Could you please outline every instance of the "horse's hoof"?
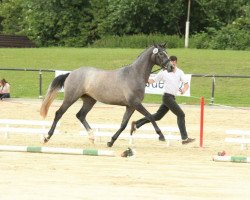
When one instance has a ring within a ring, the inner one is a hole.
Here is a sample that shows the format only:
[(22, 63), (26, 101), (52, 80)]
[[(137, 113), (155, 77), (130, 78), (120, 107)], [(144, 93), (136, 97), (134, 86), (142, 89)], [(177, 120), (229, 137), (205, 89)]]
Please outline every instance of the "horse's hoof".
[(93, 144), (95, 143), (95, 139), (94, 132), (91, 128), (88, 132), (88, 137), (89, 141)]
[(91, 143), (94, 144), (95, 143), (95, 139), (92, 137), (90, 137), (88, 138)]
[(165, 137), (164, 136), (160, 136), (159, 139), (161, 141), (166, 141)]
[(44, 143), (46, 143), (50, 140), (48, 138), (44, 137)]
[(111, 142), (107, 142), (107, 146), (110, 147), (114, 146), (113, 145), (113, 143)]

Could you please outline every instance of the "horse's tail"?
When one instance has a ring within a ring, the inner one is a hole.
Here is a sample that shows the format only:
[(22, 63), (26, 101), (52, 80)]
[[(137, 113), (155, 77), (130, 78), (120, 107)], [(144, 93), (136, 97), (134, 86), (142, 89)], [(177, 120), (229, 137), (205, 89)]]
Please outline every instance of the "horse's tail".
[(64, 85), (64, 83), (69, 74), (68, 72), (67, 74), (63, 74), (56, 77), (52, 82), (49, 87), (46, 95), (42, 103), (40, 110), (40, 114), (44, 119), (47, 115), (47, 113), (49, 108), (51, 104), (55, 98), (57, 94), (57, 93)]

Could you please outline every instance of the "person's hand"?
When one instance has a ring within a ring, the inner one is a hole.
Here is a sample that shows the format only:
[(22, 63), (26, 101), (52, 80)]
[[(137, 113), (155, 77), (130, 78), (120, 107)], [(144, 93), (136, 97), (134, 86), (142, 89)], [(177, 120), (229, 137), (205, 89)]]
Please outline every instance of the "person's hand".
[(184, 88), (180, 88), (179, 91), (182, 95), (183, 94), (185, 93), (185, 89)]
[(151, 84), (153, 84), (155, 81), (152, 79), (148, 79), (148, 83)]

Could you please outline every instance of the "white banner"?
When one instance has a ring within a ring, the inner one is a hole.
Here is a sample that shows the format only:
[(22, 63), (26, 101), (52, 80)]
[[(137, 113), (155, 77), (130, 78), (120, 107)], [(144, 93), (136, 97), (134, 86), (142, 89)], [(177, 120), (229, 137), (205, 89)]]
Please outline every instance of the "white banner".
[[(164, 88), (164, 83), (161, 81), (156, 83), (150, 84), (146, 83), (145, 93), (150, 94), (158, 94), (162, 95), (164, 93), (163, 86)], [(189, 89), (183, 94), (182, 94), (179, 92), (178, 91), (177, 96), (190, 96), (191, 80), (192, 75), (190, 74), (185, 74), (187, 78), (189, 85)], [(150, 78), (152, 78), (157, 74), (152, 74), (151, 73)], [(180, 83), (179, 88), (182, 88), (183, 86), (181, 82)]]

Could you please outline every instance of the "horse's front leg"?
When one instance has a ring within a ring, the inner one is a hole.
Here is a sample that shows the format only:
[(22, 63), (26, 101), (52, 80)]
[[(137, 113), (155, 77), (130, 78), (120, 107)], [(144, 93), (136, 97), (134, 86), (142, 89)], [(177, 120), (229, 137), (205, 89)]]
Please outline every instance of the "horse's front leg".
[(126, 127), (130, 118), (134, 112), (135, 110), (134, 108), (130, 107), (127, 106), (126, 109), (125, 114), (124, 114), (122, 122), (120, 127), (118, 131), (112, 136), (111, 141), (107, 143), (108, 148), (109, 147), (112, 147), (114, 143), (117, 139), (121, 133)]
[(136, 104), (135, 107), (135, 109), (146, 117), (148, 118), (153, 125), (157, 134), (159, 135), (159, 140), (161, 141), (165, 141), (165, 138), (160, 129), (156, 123), (152, 115), (146, 110), (144, 106), (140, 103), (141, 104)]

